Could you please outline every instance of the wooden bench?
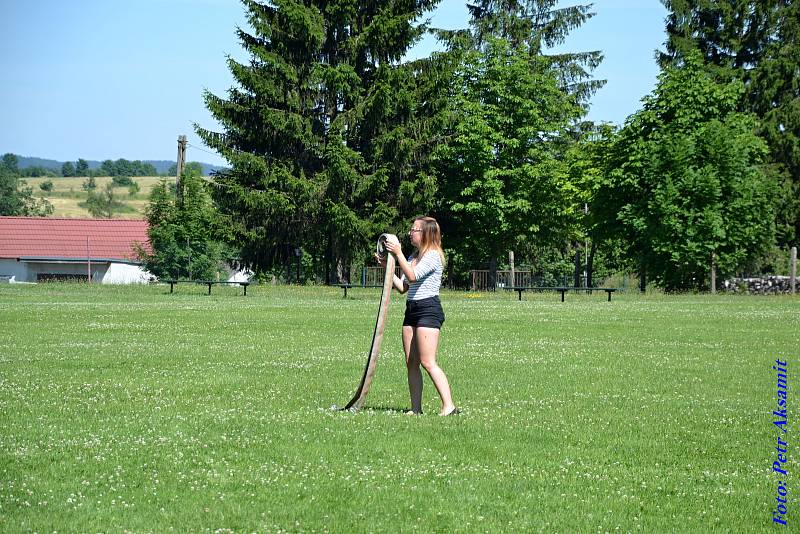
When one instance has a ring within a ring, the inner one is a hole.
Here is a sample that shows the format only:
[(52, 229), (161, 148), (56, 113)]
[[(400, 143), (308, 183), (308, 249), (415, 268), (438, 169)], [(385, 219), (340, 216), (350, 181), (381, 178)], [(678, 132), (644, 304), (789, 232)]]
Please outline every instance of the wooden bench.
[(204, 284), (208, 286), (208, 295), (210, 295), (212, 285), (217, 284), (229, 284), (242, 286), (244, 291), (244, 296), (247, 296), (247, 287), (252, 283), (248, 281), (237, 282), (235, 281), (221, 281), (199, 280), (164, 280), (164, 282), (170, 284), (170, 293), (173, 293), (175, 285), (179, 283), (195, 283), (200, 285)]
[(373, 285), (351, 284), (345, 284), (339, 283), (341, 284), (330, 284), (335, 287), (339, 287), (343, 289), (343, 298), (347, 298), (347, 290), (350, 288), (382, 288), (384, 285)]
[(565, 293), (572, 290), (577, 291), (584, 291), (590, 294), (594, 291), (605, 291), (608, 296), (608, 300), (610, 303), (612, 293), (618, 291), (620, 288), (612, 288), (592, 287), (588, 288), (582, 287), (567, 287), (563, 286), (559, 287), (537, 286), (511, 286), (503, 288), (509, 291), (518, 291), (519, 299), (521, 301), (522, 292), (527, 290), (540, 291), (557, 291), (561, 293), (561, 302), (565, 302)]

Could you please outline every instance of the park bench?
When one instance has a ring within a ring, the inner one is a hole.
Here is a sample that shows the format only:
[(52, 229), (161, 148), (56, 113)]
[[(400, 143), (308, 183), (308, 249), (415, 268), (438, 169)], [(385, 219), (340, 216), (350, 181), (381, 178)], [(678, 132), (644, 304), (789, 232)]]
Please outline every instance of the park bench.
[(199, 280), (164, 280), (164, 282), (170, 284), (170, 293), (173, 293), (174, 285), (181, 283), (195, 283), (201, 285), (208, 285), (208, 295), (210, 295), (212, 285), (219, 284), (229, 284), (242, 286), (244, 291), (244, 296), (247, 296), (247, 288), (251, 283), (247, 281), (221, 281)]
[(570, 287), (562, 286), (558, 287), (542, 286), (508, 286), (504, 288), (508, 291), (517, 291), (521, 302), (522, 292), (528, 290), (539, 291), (556, 291), (561, 293), (561, 301), (564, 302), (566, 292), (573, 290), (577, 292), (580, 291), (584, 291), (590, 294), (594, 291), (605, 291), (608, 296), (608, 300), (610, 303), (612, 293), (618, 291), (620, 288), (584, 287)]
[(335, 287), (339, 287), (343, 289), (343, 298), (347, 298), (347, 290), (350, 288), (382, 288), (384, 285), (364, 284), (353, 284), (340, 283), (331, 285)]

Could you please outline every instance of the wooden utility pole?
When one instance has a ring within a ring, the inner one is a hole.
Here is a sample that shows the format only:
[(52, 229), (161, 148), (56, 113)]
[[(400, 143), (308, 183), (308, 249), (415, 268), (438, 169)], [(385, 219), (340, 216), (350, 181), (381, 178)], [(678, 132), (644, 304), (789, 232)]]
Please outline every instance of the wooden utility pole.
[(187, 137), (181, 134), (178, 138), (178, 147), (176, 173), (176, 194), (179, 201), (182, 201), (183, 197), (182, 184), (181, 179), (185, 164)]

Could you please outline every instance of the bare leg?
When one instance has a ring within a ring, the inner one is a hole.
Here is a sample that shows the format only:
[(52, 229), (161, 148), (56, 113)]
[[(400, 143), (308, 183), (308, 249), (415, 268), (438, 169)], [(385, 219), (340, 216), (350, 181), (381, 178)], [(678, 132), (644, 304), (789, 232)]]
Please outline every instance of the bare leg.
[(426, 370), (430, 376), (441, 398), (442, 404), (440, 415), (444, 415), (448, 414), (455, 409), (452, 399), (448, 380), (445, 374), (436, 362), (436, 353), (437, 353), (440, 330), (435, 328), (417, 327), (414, 332), (414, 340), (418, 351), (421, 364)]
[(423, 381), (420, 366), (421, 362), (414, 338), (414, 328), (410, 326), (403, 326), (403, 345), (406, 361), (408, 376), (409, 389), (411, 400), (411, 409), (413, 413), (422, 413), (422, 399)]

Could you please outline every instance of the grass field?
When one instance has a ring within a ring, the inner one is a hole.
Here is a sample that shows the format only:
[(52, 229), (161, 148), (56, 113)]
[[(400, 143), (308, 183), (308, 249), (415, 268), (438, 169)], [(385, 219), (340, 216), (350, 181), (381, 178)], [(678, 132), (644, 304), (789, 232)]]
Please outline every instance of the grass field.
[[(80, 204), (86, 202), (87, 194), (82, 188), (82, 184), (88, 179), (84, 177), (57, 177), (55, 178), (24, 178), (28, 185), (32, 187), (36, 197), (48, 200), (54, 207), (53, 217), (81, 217), (86, 218), (91, 217), (87, 209)], [(164, 177), (137, 177), (132, 179), (139, 185), (140, 189), (138, 193), (130, 195), (127, 187), (115, 187), (115, 195), (119, 201), (123, 202), (126, 209), (114, 214), (114, 218), (144, 218), (150, 192)], [(108, 183), (112, 181), (112, 177), (100, 177), (95, 179), (97, 184), (97, 192), (103, 191)], [(48, 180), (53, 182), (53, 189), (48, 192), (42, 191), (39, 186)], [(168, 182), (174, 182), (175, 178), (167, 178)]]
[(800, 341), (800, 298), (784, 297), (670, 296), (604, 295), (528, 295), (443, 293), (446, 315), (439, 360), (450, 379), (461, 416), (440, 418), (436, 393), (426, 376), (423, 416), (401, 415), (409, 405), (399, 340), (404, 303), (394, 297), (384, 347), (365, 411), (355, 414), (330, 411), (330, 405), (347, 403), (361, 377), (378, 305), (378, 290), (350, 290), (347, 300), (334, 288), (252, 287), (245, 298), (238, 289), (179, 286), (172, 296), (164, 286), (120, 287), (51, 284), (34, 286), (1, 285), (0, 295), (0, 532), (200, 532), (307, 531), (355, 532), (546, 531), (757, 531), (771, 529), (778, 477), (772, 470), (778, 432), (770, 415), (776, 404), (775, 358), (789, 361), (788, 495), (790, 531), (800, 524), (798, 457), (794, 426)]

